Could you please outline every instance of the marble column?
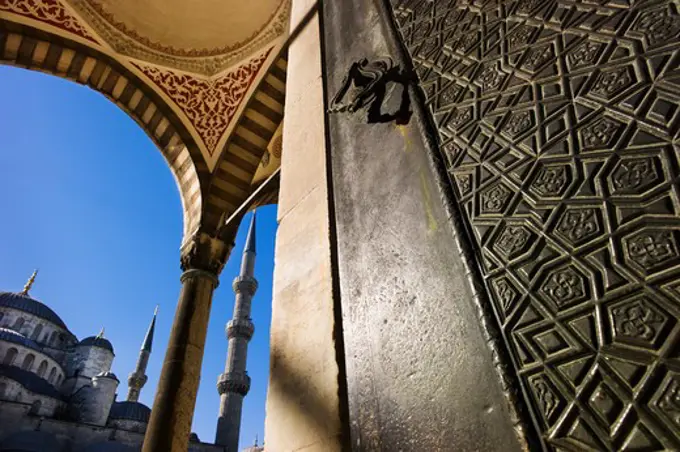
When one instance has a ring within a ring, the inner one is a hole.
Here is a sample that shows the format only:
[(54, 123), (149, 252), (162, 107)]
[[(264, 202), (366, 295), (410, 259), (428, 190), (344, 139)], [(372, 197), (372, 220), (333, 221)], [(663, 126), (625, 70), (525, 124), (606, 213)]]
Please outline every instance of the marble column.
[(198, 233), (184, 244), (181, 254), (181, 267), (184, 272), (181, 277), (182, 287), (165, 358), (143, 446), (143, 452), (183, 452), (187, 451), (201, 368), (213, 292), (218, 284), (218, 277), (231, 251), (238, 224), (217, 238), (204, 233)]

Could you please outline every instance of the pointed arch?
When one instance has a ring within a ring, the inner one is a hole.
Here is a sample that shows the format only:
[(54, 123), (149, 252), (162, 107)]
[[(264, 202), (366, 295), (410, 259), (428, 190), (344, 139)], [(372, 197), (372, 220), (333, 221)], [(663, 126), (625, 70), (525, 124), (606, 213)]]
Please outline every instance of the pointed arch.
[(35, 355), (31, 353), (30, 353), (25, 356), (21, 367), (23, 370), (30, 371), (32, 368), (33, 364), (35, 360)]
[(31, 339), (38, 341), (39, 339), (39, 337), (43, 329), (43, 325), (42, 324), (38, 324), (34, 329), (32, 335), (31, 334)]
[(44, 377), (48, 367), (48, 363), (47, 360), (43, 360), (39, 366), (37, 371), (37, 375), (42, 378)]
[(155, 92), (124, 66), (110, 57), (83, 44), (0, 17), (0, 63), (38, 71), (64, 78), (89, 87), (108, 98), (131, 117), (155, 143), (168, 164), (177, 184), (184, 213), (184, 238), (188, 236), (200, 226), (203, 200), (200, 181), (210, 173), (200, 152), (191, 137), (175, 114)]
[(15, 321), (12, 327), (15, 331), (20, 332), (20, 331), (23, 326), (25, 322), (25, 319), (22, 317), (18, 317)]
[(3, 364), (6, 365), (13, 365), (16, 358), (18, 354), (18, 349), (14, 347), (8, 349), (3, 360)]

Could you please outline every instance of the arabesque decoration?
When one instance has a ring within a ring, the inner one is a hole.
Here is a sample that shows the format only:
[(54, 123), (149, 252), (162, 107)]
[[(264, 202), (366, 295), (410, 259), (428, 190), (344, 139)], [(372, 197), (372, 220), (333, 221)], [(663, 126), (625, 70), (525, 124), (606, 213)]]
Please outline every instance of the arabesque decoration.
[(80, 21), (67, 10), (62, 3), (57, 0), (43, 0), (39, 1), (31, 0), (0, 0), (0, 11), (6, 11), (43, 22), (56, 27), (60, 29), (77, 35), (94, 43), (98, 43), (94, 37), (80, 22)]
[(270, 54), (272, 48), (269, 49), (232, 70), (213, 79), (200, 79), (193, 75), (179, 73), (153, 66), (142, 65), (138, 63), (132, 63), (162, 89), (164, 93), (172, 99), (187, 117), (204, 143), (208, 153), (212, 156), (220, 140), (223, 136), (236, 112), (255, 78)]

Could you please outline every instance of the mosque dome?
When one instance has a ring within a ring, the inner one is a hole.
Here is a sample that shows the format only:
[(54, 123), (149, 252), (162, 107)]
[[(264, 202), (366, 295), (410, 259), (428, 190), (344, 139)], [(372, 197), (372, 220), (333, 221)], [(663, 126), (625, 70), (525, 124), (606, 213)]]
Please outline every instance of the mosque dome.
[(92, 346), (102, 348), (114, 353), (113, 346), (109, 340), (105, 338), (101, 336), (91, 336), (84, 339), (77, 344), (77, 346)]
[(0, 292), (0, 307), (15, 309), (20, 310), (44, 319), (62, 328), (68, 330), (62, 319), (51, 309), (44, 304), (32, 298), (26, 294), (20, 293), (4, 292)]
[(110, 441), (105, 441), (92, 444), (82, 449), (81, 448), (81, 452), (136, 452), (140, 451), (140, 447), (133, 447), (125, 445), (121, 443)]
[(0, 443), (0, 451), (17, 452), (60, 452), (61, 446), (55, 435), (40, 431), (24, 431), (13, 434)]
[(34, 350), (42, 352), (42, 349), (36, 342), (17, 332), (9, 329), (0, 327), (0, 341), (5, 341), (15, 343)]
[(138, 402), (133, 402), (125, 401), (123, 402), (116, 402), (112, 405), (109, 417), (109, 420), (130, 420), (144, 423), (148, 423), (152, 410), (145, 405)]
[(46, 380), (31, 372), (27, 371), (15, 366), (0, 364), (0, 376), (17, 382), (33, 393), (44, 395), (53, 398), (61, 400), (63, 395), (51, 384)]

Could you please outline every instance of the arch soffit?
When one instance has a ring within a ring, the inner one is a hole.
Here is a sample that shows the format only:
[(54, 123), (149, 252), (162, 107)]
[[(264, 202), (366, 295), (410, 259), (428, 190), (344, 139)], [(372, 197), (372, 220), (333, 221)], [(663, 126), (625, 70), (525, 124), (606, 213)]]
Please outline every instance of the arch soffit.
[[(230, 69), (208, 78), (121, 56), (65, 2), (82, 3), (75, 0), (0, 0), (0, 57), (5, 62), (61, 76), (89, 86), (105, 95), (126, 111), (146, 132), (158, 146), (170, 166), (178, 184), (184, 209), (184, 239), (198, 229), (211, 230), (223, 214), (230, 214), (253, 191), (253, 177), (272, 138), (282, 121), (285, 86), (286, 56), (281, 51), (288, 23), (289, 3), (284, 0), (266, 36), (279, 36)], [(226, 97), (219, 89), (240, 93), (240, 98)], [(44, 10), (27, 7), (36, 4), (49, 6), (49, 16)], [(195, 104), (199, 103), (192, 112), (179, 99)], [(215, 117), (224, 122), (215, 127)], [(202, 129), (200, 124), (213, 124)], [(271, 197), (266, 202), (275, 202), (275, 197)]]

